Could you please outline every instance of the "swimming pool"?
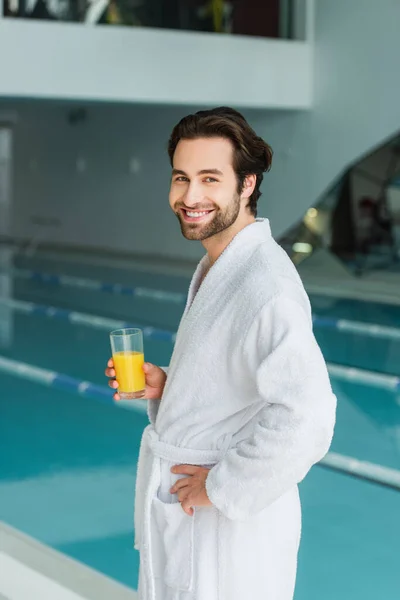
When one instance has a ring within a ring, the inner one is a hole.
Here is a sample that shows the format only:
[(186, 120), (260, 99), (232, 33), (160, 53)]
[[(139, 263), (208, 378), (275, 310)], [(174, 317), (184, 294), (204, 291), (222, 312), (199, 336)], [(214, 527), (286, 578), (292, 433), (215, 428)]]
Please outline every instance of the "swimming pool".
[[(116, 406), (110, 401), (80, 396), (72, 390), (55, 388), (0, 371), (1, 401), (0, 437), (2, 444), (0, 479), (0, 519), (45, 543), (134, 588), (137, 584), (138, 554), (133, 548), (133, 506), (135, 474), (141, 432), (147, 423), (146, 414)], [(119, 268), (89, 266), (81, 263), (17, 257), (11, 265), (20, 271), (7, 276), (7, 302), (0, 305), (0, 355), (26, 365), (31, 365), (104, 386), (103, 368), (110, 353), (107, 329), (52, 316), (44, 310), (20, 311), (11, 301), (22, 301), (33, 306), (50, 306), (153, 326), (174, 333), (183, 308), (181, 303), (131, 295), (126, 289), (115, 293), (70, 285), (66, 286), (22, 276), (21, 271), (29, 269), (42, 273), (63, 273), (75, 277), (182, 294), (187, 292), (188, 277)], [(296, 600), (368, 600), (397, 598), (400, 581), (398, 558), (400, 547), (400, 491), (316, 466), (300, 487), (303, 506), (303, 541), (300, 554)], [(400, 471), (400, 413), (399, 392), (389, 385), (371, 385), (362, 380), (333, 376), (332, 381), (338, 400), (338, 417), (332, 452)], [(341, 366), (400, 376), (400, 338), (362, 334), (330, 327), (316, 326), (315, 331), (327, 361)], [(353, 320), (367, 324), (377, 323), (393, 330), (400, 327), (400, 308), (315, 297), (312, 301), (313, 311), (321, 318)], [(168, 364), (172, 348), (171, 339), (153, 339), (146, 339), (146, 359), (160, 365)]]

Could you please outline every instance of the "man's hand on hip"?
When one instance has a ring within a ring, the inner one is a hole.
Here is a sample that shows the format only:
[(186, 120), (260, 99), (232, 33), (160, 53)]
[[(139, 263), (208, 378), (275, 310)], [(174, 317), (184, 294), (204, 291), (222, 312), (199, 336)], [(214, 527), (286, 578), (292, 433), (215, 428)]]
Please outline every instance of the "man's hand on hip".
[(213, 506), (207, 495), (205, 484), (210, 469), (203, 467), (188, 465), (179, 465), (171, 468), (171, 472), (175, 474), (188, 475), (178, 480), (171, 489), (170, 493), (177, 494), (180, 503), (184, 512), (192, 517), (194, 513), (193, 507), (202, 507)]

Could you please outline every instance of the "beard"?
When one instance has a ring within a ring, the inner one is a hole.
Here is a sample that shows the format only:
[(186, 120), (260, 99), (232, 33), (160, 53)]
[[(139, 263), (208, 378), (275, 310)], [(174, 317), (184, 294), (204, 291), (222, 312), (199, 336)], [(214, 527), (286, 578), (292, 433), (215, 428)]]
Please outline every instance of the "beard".
[[(223, 211), (219, 209), (214, 209), (211, 220), (204, 224), (198, 223), (188, 223), (184, 221), (180, 208), (174, 211), (180, 223), (182, 233), (185, 238), (189, 240), (193, 240), (202, 241), (219, 234), (233, 225), (237, 220), (240, 210), (240, 195), (238, 194), (234, 196), (233, 200)], [(196, 210), (201, 211), (201, 209), (197, 209)]]

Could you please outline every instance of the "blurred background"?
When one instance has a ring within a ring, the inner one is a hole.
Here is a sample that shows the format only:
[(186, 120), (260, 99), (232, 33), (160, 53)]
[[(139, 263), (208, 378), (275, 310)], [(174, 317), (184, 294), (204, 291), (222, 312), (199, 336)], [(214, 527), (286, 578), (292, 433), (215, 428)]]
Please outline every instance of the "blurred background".
[(133, 502), (140, 434), (148, 422), (143, 403), (115, 406), (103, 373), (110, 352), (108, 331), (130, 323), (144, 328), (146, 360), (167, 366), (192, 273), (203, 252), (202, 245), (184, 240), (168, 203), (170, 168), (165, 145), (172, 128), (182, 116), (201, 108), (222, 105), (237, 107), (274, 150), (273, 170), (265, 177), (258, 215), (270, 218), (273, 234), (297, 266), (312, 301), (315, 334), (327, 361), (338, 403), (338, 419), (331, 451), (300, 486), (304, 521), (295, 600), (398, 600), (400, 585), (400, 302), (400, 3), (396, 0), (18, 0), (1, 0), (0, 38), (0, 597), (9, 600), (136, 599), (139, 554), (133, 549)]

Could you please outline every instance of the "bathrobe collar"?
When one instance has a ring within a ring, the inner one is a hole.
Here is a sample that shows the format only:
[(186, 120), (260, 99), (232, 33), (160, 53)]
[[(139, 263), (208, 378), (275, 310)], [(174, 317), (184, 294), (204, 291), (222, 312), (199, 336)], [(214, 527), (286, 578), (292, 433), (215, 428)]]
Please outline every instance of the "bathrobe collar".
[(209, 270), (199, 289), (199, 283), (202, 276), (205, 271), (209, 266), (209, 258), (207, 254), (202, 258), (193, 276), (190, 286), (185, 309), (184, 317), (190, 312), (192, 317), (196, 305), (202, 305), (201, 299), (209, 294), (215, 294), (219, 285), (226, 285), (227, 281), (226, 275), (228, 270), (235, 266), (239, 266), (249, 258), (249, 256), (259, 244), (264, 243), (271, 235), (269, 220), (265, 218), (257, 218), (255, 222), (247, 226), (236, 235), (222, 253), (214, 264)]

